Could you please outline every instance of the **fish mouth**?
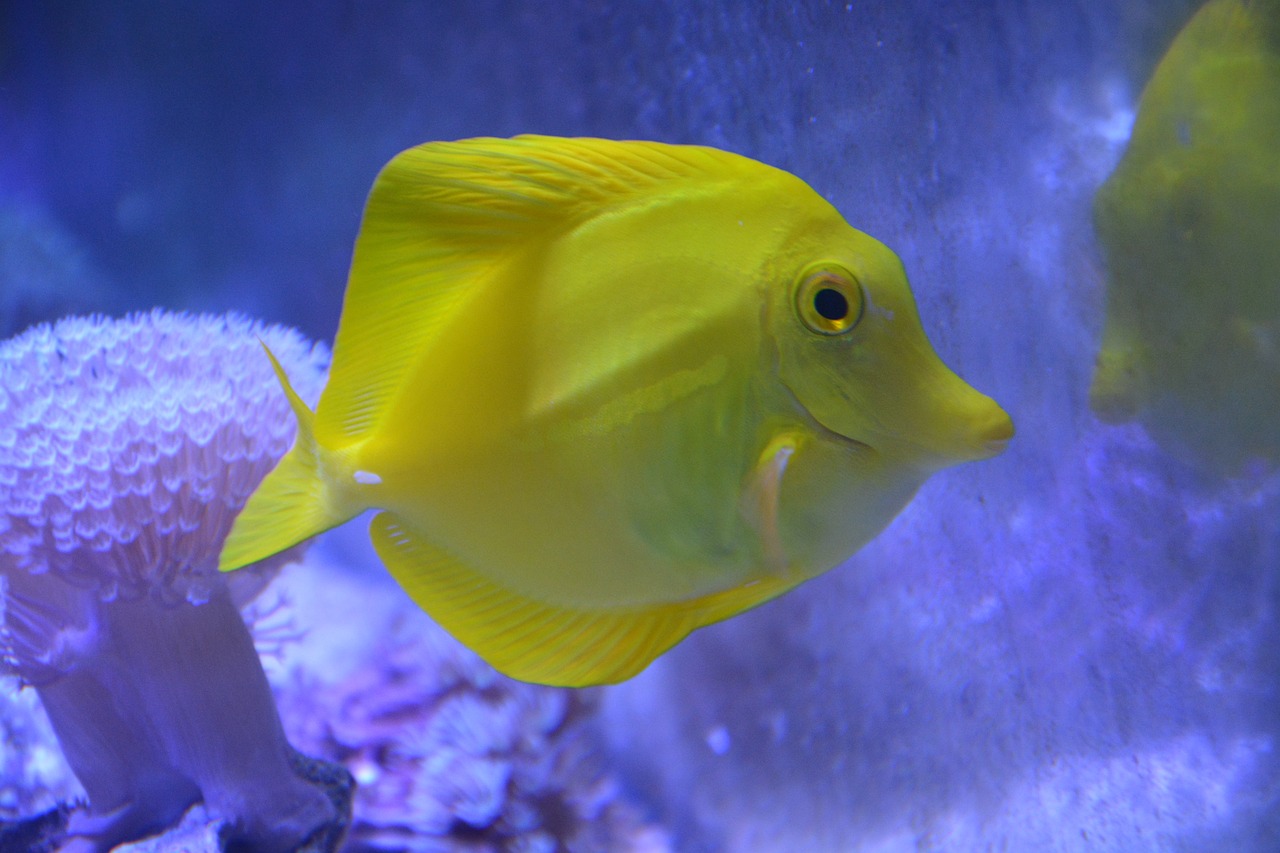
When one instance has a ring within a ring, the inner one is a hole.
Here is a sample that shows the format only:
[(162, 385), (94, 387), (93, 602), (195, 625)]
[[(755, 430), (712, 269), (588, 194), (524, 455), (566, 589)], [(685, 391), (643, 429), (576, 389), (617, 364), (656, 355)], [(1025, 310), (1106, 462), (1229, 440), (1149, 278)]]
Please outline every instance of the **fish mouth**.
[(983, 458), (991, 458), (999, 455), (1005, 451), (1012, 437), (1001, 439), (992, 439), (985, 441), (982, 447)]
[(961, 457), (961, 461), (977, 461), (991, 458), (1000, 454), (1006, 449), (1016, 432), (1012, 419), (1001, 407), (992, 402), (992, 411), (971, 430), (968, 438), (969, 452)]

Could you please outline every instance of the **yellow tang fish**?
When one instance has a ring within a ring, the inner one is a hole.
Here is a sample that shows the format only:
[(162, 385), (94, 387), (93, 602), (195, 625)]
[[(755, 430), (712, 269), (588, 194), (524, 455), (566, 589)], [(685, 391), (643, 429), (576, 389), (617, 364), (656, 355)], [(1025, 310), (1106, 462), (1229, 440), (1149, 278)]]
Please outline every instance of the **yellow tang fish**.
[(1102, 419), (1113, 423), (1138, 419), (1163, 447), (1186, 462), (1219, 474), (1237, 474), (1254, 459), (1280, 465), (1280, 0), (1215, 0), (1204, 5), (1174, 41), (1143, 92), (1131, 138), (1120, 164), (1095, 196), (1095, 222), (1109, 270), (1105, 327), (1091, 391), (1091, 405)]
[(225, 571), (257, 561), (373, 507), (372, 540), (394, 577), (439, 623), (500, 670), (522, 680), (575, 686), (626, 680), (693, 630), (762, 603), (840, 563), (886, 525), (933, 470), (1000, 452), (1014, 431), (1006, 412), (942, 365), (924, 335), (900, 261), (887, 247), (852, 228), (800, 178), (743, 157), (704, 147), (527, 136), (425, 144), (397, 155), (381, 172), (370, 194), (356, 247), (328, 384), (314, 414), (286, 387), (300, 421), (296, 445), (254, 493), (229, 536), (220, 563)]

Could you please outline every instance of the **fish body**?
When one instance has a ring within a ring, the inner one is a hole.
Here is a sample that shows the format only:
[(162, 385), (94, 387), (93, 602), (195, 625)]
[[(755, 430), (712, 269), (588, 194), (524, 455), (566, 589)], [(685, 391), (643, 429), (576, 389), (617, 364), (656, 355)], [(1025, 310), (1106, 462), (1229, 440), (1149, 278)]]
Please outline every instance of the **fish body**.
[(1107, 422), (1139, 420), (1163, 446), (1192, 465), (1229, 475), (1254, 459), (1280, 461), (1280, 262), (1280, 1), (1213, 0), (1202, 8), (1173, 42), (1143, 93), (1132, 134), (1123, 158), (1095, 198), (1095, 224), (1108, 264), (1106, 323), (1091, 392), (1091, 406)]
[(885, 526), (929, 474), (947, 464), (997, 453), (1013, 432), (1007, 414), (944, 367), (925, 339), (900, 262), (885, 246), (852, 228), (801, 179), (755, 161), (712, 149), (641, 142), (521, 137), (426, 144), (397, 156), (375, 182), (358, 239), (329, 383), (314, 414), (294, 398), (301, 429), (297, 445), (248, 503), (223, 550), (223, 569), (245, 565), (374, 506), (374, 544), (396, 578), (434, 618), (502, 671), (525, 680), (574, 685), (624, 680), (695, 628), (752, 607), (838, 564)]

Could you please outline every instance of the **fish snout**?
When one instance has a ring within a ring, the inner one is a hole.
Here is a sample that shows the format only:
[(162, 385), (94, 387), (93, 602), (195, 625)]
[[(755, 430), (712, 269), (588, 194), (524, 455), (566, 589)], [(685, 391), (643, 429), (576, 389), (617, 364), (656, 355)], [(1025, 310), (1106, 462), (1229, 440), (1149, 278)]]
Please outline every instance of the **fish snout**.
[(1004, 409), (991, 398), (975, 390), (956, 377), (947, 394), (942, 395), (941, 408), (935, 421), (936, 429), (923, 443), (933, 451), (937, 464), (946, 465), (991, 458), (1002, 453), (1015, 433), (1014, 423)]
[(985, 398), (989, 404), (987, 412), (975, 422), (969, 442), (974, 451), (964, 458), (971, 460), (978, 460), (990, 458), (998, 455), (1004, 451), (1016, 432), (1011, 417), (997, 404), (989, 398)]

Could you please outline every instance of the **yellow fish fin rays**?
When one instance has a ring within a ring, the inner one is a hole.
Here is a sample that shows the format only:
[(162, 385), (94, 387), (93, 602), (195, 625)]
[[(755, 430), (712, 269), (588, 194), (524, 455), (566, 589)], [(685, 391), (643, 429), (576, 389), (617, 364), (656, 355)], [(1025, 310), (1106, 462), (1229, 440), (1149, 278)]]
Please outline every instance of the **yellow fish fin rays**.
[(373, 518), (372, 538), (382, 560), (406, 592), (450, 633), (503, 673), (525, 681), (575, 687), (617, 682), (630, 678), (696, 628), (719, 621), (765, 602), (791, 588), (798, 581), (769, 578), (696, 599), (650, 607), (609, 611), (576, 610), (534, 601), (511, 591), (448, 556), (407, 529), (393, 513), (383, 512)]
[(369, 435), (391, 404), (423, 350), (462, 303), (523, 253), (536, 253), (540, 245), (593, 216), (610, 215), (629, 200), (659, 194), (673, 184), (681, 187), (777, 172), (771, 168), (739, 156), (707, 148), (595, 139), (559, 139), (524, 135), (513, 139), (483, 139), (428, 143), (402, 152), (381, 171), (369, 196), (354, 254), (330, 379), (317, 412), (316, 434), (322, 443), (337, 447)]
[(314, 415), (294, 390), (284, 370), (264, 342), (263, 346), (297, 419), (297, 434), (293, 447), (263, 480), (236, 519), (219, 558), (219, 570), (229, 571), (260, 561), (342, 523), (357, 514), (361, 508), (347, 503), (331, 486), (332, 480), (321, 476), (320, 469), (340, 468), (340, 461), (317, 443), (314, 433)]

